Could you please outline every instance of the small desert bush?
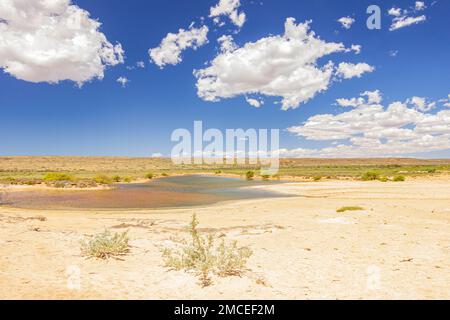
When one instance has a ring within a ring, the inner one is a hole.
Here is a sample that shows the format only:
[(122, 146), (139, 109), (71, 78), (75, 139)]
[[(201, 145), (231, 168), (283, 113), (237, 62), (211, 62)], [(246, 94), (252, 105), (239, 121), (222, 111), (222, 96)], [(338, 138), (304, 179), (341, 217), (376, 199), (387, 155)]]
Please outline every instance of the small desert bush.
[(267, 181), (270, 179), (270, 175), (263, 175), (261, 176), (262, 180)]
[(12, 177), (8, 177), (4, 178), (0, 181), (7, 183), (14, 184), (17, 180), (16, 178)]
[(61, 173), (48, 173), (44, 175), (43, 180), (48, 182), (61, 181), (73, 181), (76, 179), (72, 176), (67, 174)]
[(393, 178), (394, 183), (395, 182), (404, 182), (406, 180), (404, 176), (400, 175), (396, 176)]
[(360, 211), (365, 209), (359, 206), (345, 206), (343, 207), (342, 207), (336, 210), (338, 213), (342, 213), (348, 211)]
[(215, 274), (222, 277), (236, 275), (240, 275), (245, 271), (248, 258), (252, 255), (252, 251), (246, 247), (238, 247), (236, 240), (230, 244), (226, 244), (223, 238), (218, 245), (216, 242), (217, 238), (212, 235), (201, 235), (197, 228), (199, 222), (194, 214), (192, 220), (189, 226), (189, 231), (191, 238), (191, 242), (184, 242), (182, 247), (177, 250), (167, 249), (163, 250), (163, 256), (166, 266), (175, 270), (187, 270), (194, 271), (200, 278), (202, 286), (207, 286), (212, 283), (211, 274)]
[(120, 182), (122, 179), (120, 176), (116, 175), (112, 177), (112, 181), (115, 182)]
[(123, 180), (125, 183), (131, 183), (133, 179), (130, 177), (124, 177)]
[(161, 176), (166, 177), (168, 177), (170, 175), (166, 173), (162, 173)]
[(215, 173), (217, 175), (221, 174), (223, 172), (220, 170), (216, 170)]
[(254, 171), (247, 171), (245, 175), (247, 180), (253, 180), (253, 179), (255, 175)]
[(98, 174), (93, 178), (94, 182), (98, 183), (99, 184), (111, 184), (113, 181), (114, 180), (110, 177), (106, 175), (100, 174)]
[(40, 181), (35, 179), (27, 179), (23, 181), (22, 184), (32, 186), (40, 183)]
[(388, 178), (384, 176), (380, 176), (378, 179), (378, 181), (383, 182), (387, 182), (390, 180)]
[(145, 178), (150, 180), (154, 178), (154, 174), (153, 173), (149, 173), (147, 174), (146, 174)]
[(118, 233), (112, 233), (106, 229), (104, 232), (95, 236), (89, 241), (82, 242), (81, 249), (82, 253), (84, 256), (102, 259), (107, 259), (111, 257), (116, 257), (124, 255), (129, 252), (129, 243), (128, 232)]
[(378, 180), (380, 178), (380, 174), (378, 172), (374, 171), (369, 171), (365, 173), (364, 173), (362, 177), (361, 177), (363, 181), (371, 181)]
[(313, 180), (317, 182), (321, 180), (323, 178), (320, 176), (316, 176), (312, 178), (314, 179)]

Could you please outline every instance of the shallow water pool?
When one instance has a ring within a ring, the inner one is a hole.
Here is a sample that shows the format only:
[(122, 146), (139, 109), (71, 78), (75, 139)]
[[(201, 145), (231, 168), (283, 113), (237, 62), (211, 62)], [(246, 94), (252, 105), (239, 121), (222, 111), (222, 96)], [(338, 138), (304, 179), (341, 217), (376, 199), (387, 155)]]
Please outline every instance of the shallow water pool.
[(286, 197), (286, 195), (261, 189), (247, 187), (275, 184), (280, 182), (262, 181), (249, 181), (233, 178), (197, 175), (158, 178), (148, 183), (130, 184), (120, 184), (110, 190), (94, 190), (79, 191), (57, 190), (40, 190), (16, 192), (5, 192), (0, 195), (0, 205), (22, 208), (41, 209), (150, 209), (178, 207), (184, 207), (206, 205), (229, 200), (281, 197)]

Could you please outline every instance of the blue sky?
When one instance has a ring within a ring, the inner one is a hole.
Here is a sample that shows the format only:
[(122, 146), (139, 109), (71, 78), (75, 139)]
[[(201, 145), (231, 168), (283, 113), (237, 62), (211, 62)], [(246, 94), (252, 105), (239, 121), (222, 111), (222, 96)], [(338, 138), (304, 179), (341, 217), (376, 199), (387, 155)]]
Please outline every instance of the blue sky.
[[(428, 111), (420, 110), (430, 119), (441, 111), (447, 112), (450, 108), (445, 106), (450, 95), (450, 2), (442, 0), (434, 2), (424, 1), (426, 9), (414, 12), (415, 1), (363, 1), (359, 0), (329, 1), (272, 0), (252, 1), (241, 0), (239, 11), (245, 13), (247, 19), (240, 29), (223, 16), (225, 25), (220, 27), (209, 18), (210, 8), (215, 6), (219, 0), (204, 1), (76, 0), (71, 2), (89, 12), (91, 17), (102, 23), (100, 30), (113, 45), (120, 43), (124, 51), (125, 62), (104, 68), (104, 78), (87, 81), (80, 87), (73, 81), (67, 80), (56, 83), (20, 80), (18, 76), (5, 72), (0, 73), (0, 107), (1, 115), (0, 138), (0, 155), (47, 155), (148, 156), (155, 153), (169, 154), (173, 144), (169, 138), (175, 128), (192, 128), (194, 120), (202, 120), (207, 128), (277, 128), (282, 130), (280, 145), (286, 149), (318, 149), (339, 145), (350, 145), (349, 138), (319, 140), (320, 132), (306, 133), (304, 129), (287, 131), (287, 128), (305, 125), (310, 117), (323, 114), (339, 115), (349, 111), (349, 107), (338, 106), (335, 99), (359, 97), (362, 92), (379, 90), (383, 98), (382, 104), (386, 109), (390, 103), (397, 101), (404, 103), (413, 97), (422, 97), (428, 104), (435, 103)], [(341, 62), (369, 64), (375, 70), (356, 77), (329, 82), (326, 90), (316, 93), (314, 97), (296, 107), (283, 111), (279, 103), (281, 97), (256, 94), (257, 98), (265, 101), (259, 109), (249, 105), (242, 94), (216, 102), (206, 101), (198, 95), (193, 70), (205, 68), (221, 52), (216, 39), (223, 35), (232, 35), (238, 48), (271, 35), (283, 35), (285, 22), (288, 17), (295, 18), (297, 25), (311, 19), (310, 28), (317, 37), (327, 42), (342, 43), (346, 48), (354, 44), (361, 45), (361, 53), (336, 52), (318, 59), (317, 63), (323, 66), (330, 59), (337, 65)], [(188, 29), (192, 21), (195, 27), (208, 26), (208, 42), (195, 50), (188, 48), (181, 53), (182, 61), (175, 65), (167, 65), (162, 69), (150, 60), (148, 50), (159, 46), (163, 38), (170, 32), (177, 33), (180, 28)], [(395, 156), (450, 157), (449, 133), (442, 126), (449, 126), (447, 113), (441, 113), (438, 131), (424, 133), (440, 139), (424, 152), (419, 152), (421, 143), (417, 138), (407, 142), (418, 146)], [(395, 16), (387, 14), (390, 8), (408, 9), (404, 16), (426, 16), (426, 20), (394, 31), (389, 30)], [(382, 11), (381, 30), (369, 30), (366, 25), (366, 8), (372, 4), (378, 4)], [(349, 29), (344, 28), (337, 20), (342, 17), (349, 17), (355, 20)], [(0, 41), (0, 68), (5, 68), (5, 54)], [(116, 80), (125, 76), (129, 81), (124, 88)], [(412, 129), (420, 125), (413, 123), (396, 128)], [(375, 148), (374, 155), (386, 156), (382, 148)], [(139, 60), (145, 62), (145, 68), (134, 67)], [(380, 136), (380, 140), (383, 144), (390, 136)], [(366, 104), (358, 107), (363, 112), (368, 108)], [(407, 106), (412, 110), (417, 106), (412, 102)], [(358, 137), (364, 133), (358, 132), (352, 137)], [(420, 124), (421, 133), (425, 125)]]

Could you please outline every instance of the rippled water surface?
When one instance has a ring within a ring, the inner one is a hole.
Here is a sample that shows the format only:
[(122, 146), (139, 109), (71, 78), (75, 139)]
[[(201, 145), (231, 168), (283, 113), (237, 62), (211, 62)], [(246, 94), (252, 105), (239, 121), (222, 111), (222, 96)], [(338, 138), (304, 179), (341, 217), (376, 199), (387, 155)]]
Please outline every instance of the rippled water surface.
[(189, 176), (169, 177), (155, 180), (148, 183), (132, 184), (121, 184), (110, 190), (94, 191), (90, 190), (82, 191), (48, 190), (13, 192), (0, 194), (0, 205), (4, 205), (22, 208), (49, 209), (133, 209), (197, 206), (216, 203), (221, 201), (243, 199), (264, 198), (286, 196), (281, 194), (260, 189), (246, 188), (253, 186), (273, 184), (278, 182), (246, 181), (241, 179), (193, 175)]

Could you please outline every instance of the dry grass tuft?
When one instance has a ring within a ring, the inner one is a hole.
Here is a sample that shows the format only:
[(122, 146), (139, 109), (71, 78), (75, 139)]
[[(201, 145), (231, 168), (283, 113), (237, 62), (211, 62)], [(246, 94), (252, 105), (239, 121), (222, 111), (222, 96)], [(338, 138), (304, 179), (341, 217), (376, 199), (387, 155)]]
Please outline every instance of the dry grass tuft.
[(129, 252), (129, 244), (128, 231), (121, 233), (112, 233), (106, 229), (104, 232), (95, 236), (90, 241), (86, 241), (82, 242), (81, 249), (83, 255), (89, 257), (94, 258), (105, 259), (122, 256)]
[(246, 265), (248, 258), (252, 255), (252, 251), (246, 247), (238, 247), (236, 240), (230, 244), (226, 244), (223, 238), (218, 245), (216, 242), (217, 238), (212, 235), (201, 235), (197, 228), (199, 222), (194, 214), (192, 220), (189, 226), (189, 230), (191, 237), (191, 242), (183, 242), (183, 246), (177, 250), (166, 249), (162, 251), (166, 266), (175, 270), (188, 270), (193, 271), (199, 276), (202, 287), (212, 285), (211, 274), (215, 274), (221, 277), (234, 276), (241, 276), (246, 269)]
[(108, 185), (113, 183), (113, 179), (110, 177), (106, 175), (102, 174), (97, 174), (93, 179), (95, 183), (101, 184)]

